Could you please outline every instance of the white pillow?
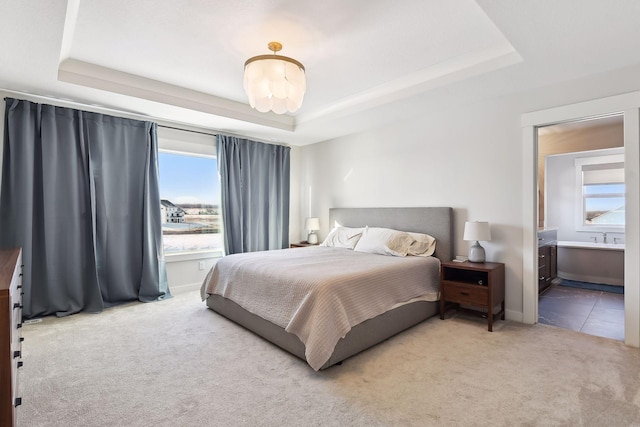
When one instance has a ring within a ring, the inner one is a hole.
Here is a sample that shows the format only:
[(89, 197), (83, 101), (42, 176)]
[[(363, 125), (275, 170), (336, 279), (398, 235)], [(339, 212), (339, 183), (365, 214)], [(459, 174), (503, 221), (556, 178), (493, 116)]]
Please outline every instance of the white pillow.
[(326, 239), (322, 242), (320, 246), (354, 249), (354, 248), (363, 234), (364, 228), (335, 227), (329, 234)]
[(431, 256), (434, 254), (436, 246), (436, 242), (435, 238), (427, 234), (408, 232), (408, 234), (414, 238), (414, 242), (410, 246), (408, 251), (408, 255), (415, 256), (419, 256), (426, 257)]
[(413, 242), (414, 238), (405, 232), (385, 228), (367, 227), (357, 244), (354, 250), (359, 252), (363, 252), (386, 255), (401, 256), (403, 257), (407, 255), (410, 246)]

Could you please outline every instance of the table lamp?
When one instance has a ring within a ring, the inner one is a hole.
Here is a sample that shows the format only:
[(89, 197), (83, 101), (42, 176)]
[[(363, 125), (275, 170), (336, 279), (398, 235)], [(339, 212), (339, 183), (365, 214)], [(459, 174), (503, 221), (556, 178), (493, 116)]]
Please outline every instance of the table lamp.
[(308, 217), (305, 221), (305, 229), (309, 231), (307, 238), (307, 242), (310, 244), (318, 244), (318, 235), (314, 232), (320, 229), (319, 218), (313, 217)]
[(475, 222), (467, 221), (465, 224), (463, 240), (468, 241), (476, 241), (469, 249), (468, 259), (470, 262), (479, 263), (485, 262), (485, 250), (479, 243), (480, 240), (485, 241), (490, 241), (491, 239), (490, 227), (488, 222), (474, 221)]

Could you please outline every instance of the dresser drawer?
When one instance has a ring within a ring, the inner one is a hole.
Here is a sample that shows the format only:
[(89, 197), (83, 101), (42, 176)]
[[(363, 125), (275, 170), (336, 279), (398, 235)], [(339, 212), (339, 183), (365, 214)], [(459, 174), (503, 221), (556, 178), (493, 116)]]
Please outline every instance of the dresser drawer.
[(448, 301), (464, 304), (484, 306), (488, 304), (488, 288), (484, 286), (469, 284), (463, 284), (456, 282), (446, 282), (444, 298)]
[(0, 250), (0, 368), (2, 372), (0, 376), (0, 425), (10, 427), (16, 425), (16, 407), (22, 403), (18, 393), (19, 387), (19, 369), (22, 364), (22, 343), (21, 339), (22, 331), (22, 259), (20, 250)]

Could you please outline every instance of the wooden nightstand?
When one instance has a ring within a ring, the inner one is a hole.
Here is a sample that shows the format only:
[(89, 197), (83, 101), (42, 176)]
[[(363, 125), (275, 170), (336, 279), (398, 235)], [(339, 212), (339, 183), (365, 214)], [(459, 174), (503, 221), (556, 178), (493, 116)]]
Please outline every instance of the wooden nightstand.
[(318, 246), (318, 244), (311, 244), (305, 241), (302, 241), (302, 242), (290, 244), (290, 248), (299, 248), (311, 246)]
[[(501, 263), (442, 262), (441, 267), (440, 284), (441, 288), (440, 303), (440, 318), (444, 319), (447, 302), (451, 302), (481, 308), (487, 310), (488, 330), (492, 332), (493, 318), (497, 315), (501, 315), (501, 319), (505, 320), (505, 265)], [(500, 304), (500, 311), (496, 313), (492, 312), (497, 304)]]

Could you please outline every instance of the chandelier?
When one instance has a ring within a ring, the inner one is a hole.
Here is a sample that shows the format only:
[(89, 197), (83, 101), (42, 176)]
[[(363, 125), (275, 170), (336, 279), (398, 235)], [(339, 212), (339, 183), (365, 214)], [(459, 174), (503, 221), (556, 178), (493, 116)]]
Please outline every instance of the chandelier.
[(282, 49), (282, 44), (278, 42), (269, 42), (268, 47), (274, 54), (254, 56), (245, 62), (244, 75), (244, 89), (248, 96), (251, 107), (261, 112), (272, 111), (277, 114), (292, 113), (298, 110), (302, 103), (306, 88), (305, 67), (295, 59), (275, 54)]

